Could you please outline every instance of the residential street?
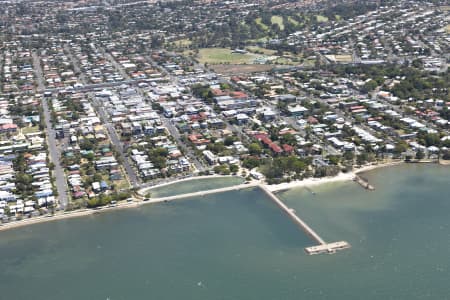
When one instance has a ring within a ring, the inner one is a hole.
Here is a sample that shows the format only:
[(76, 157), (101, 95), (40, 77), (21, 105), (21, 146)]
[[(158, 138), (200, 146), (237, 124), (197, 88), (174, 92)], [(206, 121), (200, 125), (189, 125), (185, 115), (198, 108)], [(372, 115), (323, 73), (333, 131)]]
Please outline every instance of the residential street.
[(132, 168), (126, 155), (126, 151), (123, 147), (123, 145), (119, 138), (115, 129), (112, 124), (108, 121), (108, 117), (104, 107), (103, 107), (99, 101), (95, 100), (93, 102), (96, 109), (104, 125), (107, 129), (111, 142), (114, 146), (120, 156), (128, 178), (132, 187), (138, 187), (140, 182), (139, 177), (136, 173), (136, 171)]
[[(68, 201), (67, 185), (65, 176), (64, 171), (60, 163), (60, 151), (56, 144), (55, 133), (51, 123), (51, 116), (47, 100), (44, 96), (42, 99), (42, 105), (47, 131), (47, 139), (48, 147), (50, 158), (54, 165), (54, 170), (55, 183), (58, 194), (59, 202), (62, 209), (64, 209), (67, 207)], [(39, 58), (35, 52), (33, 52), (33, 64), (38, 84), (38, 90), (42, 93), (45, 89), (44, 80), (42, 70), (40, 65)]]

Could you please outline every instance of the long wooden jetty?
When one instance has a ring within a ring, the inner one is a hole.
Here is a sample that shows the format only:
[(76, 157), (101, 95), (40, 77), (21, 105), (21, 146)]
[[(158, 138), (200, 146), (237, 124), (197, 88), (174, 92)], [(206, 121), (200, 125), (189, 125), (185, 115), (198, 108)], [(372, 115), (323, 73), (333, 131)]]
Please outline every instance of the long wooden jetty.
[(306, 234), (319, 244), (323, 245), (327, 243), (316, 233), (316, 232), (294, 213), (294, 211), (286, 206), (276, 195), (269, 191), (266, 187), (262, 186), (259, 187), (290, 217), (304, 230)]
[(287, 206), (272, 192), (262, 184), (256, 182), (254, 183), (250, 183), (221, 188), (182, 194), (171, 196), (155, 198), (150, 199), (147, 203), (169, 202), (173, 200), (178, 200), (178, 199), (203, 196), (212, 194), (245, 189), (254, 187), (258, 187), (279, 207), (313, 240), (318, 244), (304, 249), (307, 254), (315, 254), (326, 253), (331, 254), (337, 252), (335, 251), (346, 249), (351, 247), (349, 243), (342, 241), (332, 243), (328, 243), (323, 240), (320, 235), (315, 232), (309, 225), (298, 216), (296, 215), (295, 211)]
[(315, 254), (326, 253), (331, 254), (337, 252), (335, 251), (346, 249), (351, 247), (349, 243), (345, 241), (341, 241), (332, 243), (328, 243), (323, 240), (311, 227), (298, 216), (296, 214), (293, 209), (291, 209), (278, 198), (275, 194), (270, 191), (263, 185), (258, 185), (269, 197), (273, 201), (311, 238), (319, 245), (304, 248), (307, 254)]

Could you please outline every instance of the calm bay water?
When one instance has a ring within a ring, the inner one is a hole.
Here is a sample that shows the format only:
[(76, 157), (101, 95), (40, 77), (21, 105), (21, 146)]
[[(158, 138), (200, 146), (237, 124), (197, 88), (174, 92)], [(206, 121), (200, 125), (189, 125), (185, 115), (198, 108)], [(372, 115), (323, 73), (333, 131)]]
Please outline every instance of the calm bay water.
[(235, 176), (229, 176), (231, 177), (209, 178), (203, 178), (183, 181), (178, 183), (171, 184), (164, 186), (154, 188), (149, 190), (152, 197), (163, 197), (172, 196), (185, 193), (190, 193), (194, 192), (227, 187), (240, 184), (244, 182), (243, 178)]
[(450, 196), (450, 168), (426, 165), (410, 165), (375, 171), (366, 175), (378, 190), (369, 193), (353, 183), (335, 184), (313, 188), (315, 195), (304, 189), (296, 189), (281, 193), (280, 197), (328, 241), (347, 240), (353, 245), (352, 249), (333, 255), (306, 256), (302, 248), (313, 243), (259, 190), (239, 191), (108, 213), (90, 217), (41, 224), (0, 233), (0, 299), (203, 299), (436, 299), (450, 299)]

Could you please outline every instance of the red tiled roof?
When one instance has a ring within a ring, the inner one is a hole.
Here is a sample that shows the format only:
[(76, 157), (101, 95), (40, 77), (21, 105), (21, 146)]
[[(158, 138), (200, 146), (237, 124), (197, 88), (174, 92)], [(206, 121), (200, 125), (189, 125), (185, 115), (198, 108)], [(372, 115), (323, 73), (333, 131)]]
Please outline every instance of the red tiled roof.
[(261, 140), (263, 138), (269, 136), (265, 133), (256, 133), (258, 134), (254, 134), (254, 137), (259, 140)]
[(307, 123), (314, 124), (318, 123), (318, 120), (315, 118), (311, 116), (309, 116), (307, 120), (309, 122)]
[(275, 143), (274, 144), (273, 142), (269, 144), (270, 149), (274, 152), (277, 153), (281, 153), (283, 151), (280, 146)]
[(4, 124), (0, 126), (0, 129), (3, 130), (13, 129), (17, 129), (17, 125), (15, 124), (10, 123), (8, 124)]
[(282, 144), (284, 145), (282, 146), (284, 151), (289, 153), (293, 151), (294, 151), (294, 147), (290, 145), (286, 144)]
[(212, 89), (212, 93), (216, 96), (220, 96), (227, 95), (228, 93), (224, 91), (223, 91), (220, 89)]
[(192, 134), (188, 136), (188, 137), (191, 142), (195, 142), (196, 141), (203, 136), (200, 135), (198, 134)]
[(231, 96), (234, 98), (246, 98), (249, 96), (246, 93), (238, 91), (233, 91), (235, 92), (232, 92)]

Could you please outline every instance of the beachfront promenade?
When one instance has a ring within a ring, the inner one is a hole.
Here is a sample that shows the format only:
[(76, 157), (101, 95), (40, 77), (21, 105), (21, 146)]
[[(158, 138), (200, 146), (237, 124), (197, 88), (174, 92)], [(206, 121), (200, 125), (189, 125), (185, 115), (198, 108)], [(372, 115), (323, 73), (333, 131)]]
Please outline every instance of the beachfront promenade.
[(344, 241), (329, 243), (325, 242), (311, 227), (298, 216), (296, 214), (293, 209), (291, 209), (284, 204), (279, 198), (264, 185), (258, 182), (254, 182), (252, 183), (244, 184), (222, 188), (195, 192), (151, 199), (147, 202), (152, 203), (167, 202), (184, 198), (196, 197), (225, 192), (251, 188), (252, 187), (258, 187), (284, 212), (312, 239), (318, 244), (316, 246), (306, 247), (305, 250), (308, 254), (333, 253), (339, 250), (350, 248), (350, 244)]

